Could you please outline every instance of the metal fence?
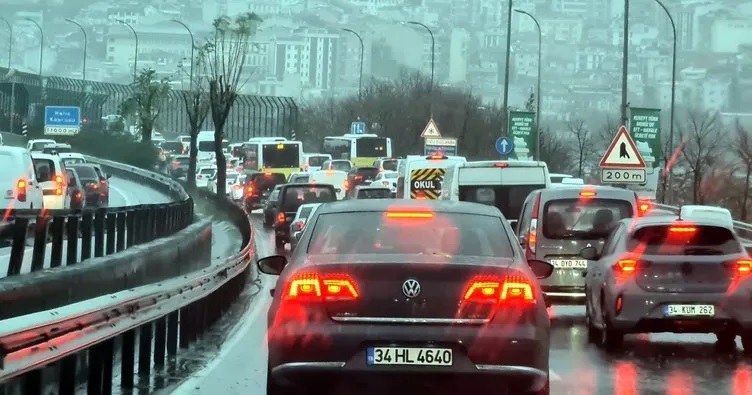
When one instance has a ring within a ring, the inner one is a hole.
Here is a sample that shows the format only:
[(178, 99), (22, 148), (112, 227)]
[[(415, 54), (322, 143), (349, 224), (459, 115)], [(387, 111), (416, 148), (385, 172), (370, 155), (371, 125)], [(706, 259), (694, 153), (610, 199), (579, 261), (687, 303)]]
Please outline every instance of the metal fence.
[[(81, 106), (83, 118), (97, 126), (103, 116), (118, 114), (120, 104), (134, 92), (131, 85), (81, 80), (52, 76), (46, 76), (14, 71), (0, 67), (0, 131), (10, 128), (11, 123), (9, 117), (14, 117), (12, 132), (17, 133), (22, 121), (27, 122), (32, 130), (40, 130), (43, 126), (43, 107), (51, 105), (60, 106)], [(286, 97), (239, 95), (230, 112), (224, 128), (225, 135), (229, 140), (244, 141), (251, 137), (274, 136), (292, 137), (292, 130), (297, 129), (298, 115), (298, 106), (292, 98)], [(171, 134), (187, 134), (190, 128), (187, 114), (185, 108), (184, 99), (190, 92), (182, 90), (172, 90), (163, 103), (160, 117), (156, 122), (157, 130)], [(202, 126), (202, 130), (214, 130), (212, 116), (210, 113)]]

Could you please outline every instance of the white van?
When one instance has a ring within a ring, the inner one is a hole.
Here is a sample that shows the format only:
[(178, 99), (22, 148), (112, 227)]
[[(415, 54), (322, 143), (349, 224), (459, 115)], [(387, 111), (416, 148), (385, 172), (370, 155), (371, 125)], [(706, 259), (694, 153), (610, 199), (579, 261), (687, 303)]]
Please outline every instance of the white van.
[(4, 146), (0, 146), (0, 180), (0, 189), (3, 189), (0, 209), (7, 209), (11, 208), (22, 209), (40, 209), (44, 208), (44, 202), (42, 189), (37, 180), (34, 164), (28, 149), (22, 147)]
[(27, 149), (32, 152), (39, 152), (43, 151), (43, 149), (49, 145), (55, 145), (58, 143), (54, 140), (50, 139), (32, 139), (27, 142)]
[(77, 153), (73, 153), (67, 152), (69, 153), (59, 153), (58, 155), (61, 159), (64, 166), (76, 164), (83, 164), (87, 163), (87, 162), (83, 154)]
[(70, 197), (68, 193), (68, 185), (67, 176), (61, 158), (56, 155), (32, 152), (31, 156), (35, 169), (38, 181), (43, 191), (44, 208), (49, 209), (66, 209), (70, 207)]
[(396, 198), (401, 199), (416, 199), (439, 200), (447, 169), (466, 163), (466, 157), (456, 156), (432, 155), (428, 156), (414, 155), (409, 155), (407, 158), (399, 163)]
[(343, 171), (333, 170), (320, 170), (311, 173), (309, 180), (309, 183), (314, 184), (325, 184), (332, 185), (335, 189), (338, 201), (345, 198), (347, 187), (347, 173)]
[(331, 161), (332, 157), (330, 154), (314, 153), (307, 153), (303, 155), (302, 162), (302, 167), (303, 171), (310, 172), (314, 172), (322, 169), (322, 165), (327, 161)]
[[(214, 131), (200, 131), (197, 136), (197, 146), (198, 152), (197, 157), (197, 161), (202, 162), (212, 161), (215, 157)], [(229, 141), (222, 139), (222, 146), (223, 152), (227, 153), (229, 149)]]
[(467, 201), (496, 206), (509, 221), (517, 220), (524, 202), (529, 193), (537, 189), (550, 188), (551, 183), (546, 162), (509, 160), (507, 161), (478, 161), (468, 162), (459, 166), (447, 169), (441, 195), (443, 200)]

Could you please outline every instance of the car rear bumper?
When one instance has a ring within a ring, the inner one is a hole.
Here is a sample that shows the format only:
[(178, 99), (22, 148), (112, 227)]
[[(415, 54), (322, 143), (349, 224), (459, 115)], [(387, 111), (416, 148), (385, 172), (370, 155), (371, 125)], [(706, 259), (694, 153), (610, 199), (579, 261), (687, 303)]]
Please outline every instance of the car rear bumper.
[[(726, 293), (652, 293), (639, 290), (635, 286), (623, 289), (619, 292), (608, 295), (606, 303), (609, 303), (610, 319), (613, 328), (628, 333), (661, 332), (690, 333), (704, 333), (717, 332), (724, 329), (729, 329), (737, 332), (752, 331), (752, 293), (747, 289)], [(670, 304), (689, 305), (713, 305), (715, 312), (714, 317), (666, 317), (664, 311), (665, 306)], [(617, 313), (615, 305), (620, 297), (622, 309)]]
[(548, 285), (542, 284), (541, 287), (546, 298), (550, 303), (559, 305), (574, 304), (583, 304), (586, 297), (585, 289), (584, 285), (580, 286), (568, 286)]
[(66, 209), (65, 204), (65, 195), (47, 195), (43, 196), (44, 208), (47, 209)]

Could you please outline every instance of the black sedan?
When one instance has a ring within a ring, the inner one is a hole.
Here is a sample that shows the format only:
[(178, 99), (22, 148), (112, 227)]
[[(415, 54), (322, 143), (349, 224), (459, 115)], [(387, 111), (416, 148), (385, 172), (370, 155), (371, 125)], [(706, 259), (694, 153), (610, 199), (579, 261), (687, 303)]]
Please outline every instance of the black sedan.
[(257, 261), (261, 272), (279, 276), (268, 316), (268, 354), (267, 395), (309, 394), (312, 387), (320, 394), (411, 393), (444, 393), (448, 388), (458, 394), (549, 395), (549, 345), (550, 323), (542, 293), (536, 279), (549, 276), (554, 267), (543, 261), (527, 261), (506, 220), (495, 208), (466, 202), (371, 200), (344, 201), (322, 204), (309, 220), (310, 226), (289, 261), (283, 256), (270, 256)]

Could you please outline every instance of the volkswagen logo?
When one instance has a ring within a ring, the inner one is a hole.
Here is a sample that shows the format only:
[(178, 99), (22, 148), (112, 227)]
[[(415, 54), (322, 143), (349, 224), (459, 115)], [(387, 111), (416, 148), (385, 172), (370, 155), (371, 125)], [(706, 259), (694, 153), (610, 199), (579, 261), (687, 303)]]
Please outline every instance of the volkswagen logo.
[(421, 288), (420, 284), (417, 280), (413, 279), (409, 279), (404, 282), (402, 286), (402, 290), (405, 296), (409, 298), (414, 298), (418, 296), (421, 292)]

